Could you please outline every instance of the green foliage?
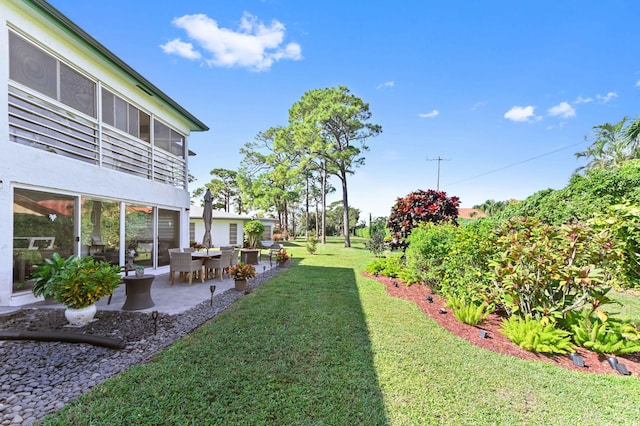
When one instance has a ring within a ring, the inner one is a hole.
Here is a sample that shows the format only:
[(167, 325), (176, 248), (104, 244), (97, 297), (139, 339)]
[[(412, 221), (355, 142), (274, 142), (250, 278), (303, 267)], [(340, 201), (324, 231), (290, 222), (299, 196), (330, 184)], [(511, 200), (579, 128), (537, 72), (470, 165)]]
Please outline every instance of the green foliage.
[(619, 355), (640, 352), (640, 332), (637, 328), (631, 321), (608, 317), (606, 315), (592, 316), (587, 315), (577, 320), (572, 326), (573, 339), (576, 344), (584, 347), (594, 352), (613, 355)]
[(402, 258), (402, 254), (396, 253), (383, 258), (377, 258), (373, 260), (373, 261), (366, 265), (365, 270), (372, 274), (376, 274), (383, 275), (389, 277), (396, 278), (399, 276), (402, 269), (404, 265), (404, 262)]
[(54, 293), (53, 286), (56, 281), (60, 279), (61, 270), (62, 271), (75, 261), (75, 257), (70, 257), (64, 258), (57, 252), (52, 255), (51, 259), (44, 259), (44, 263), (39, 266), (38, 267), (33, 274), (34, 282), (32, 290), (34, 296), (53, 297)]
[(243, 262), (239, 262), (238, 264), (232, 265), (228, 268), (228, 274), (233, 277), (234, 280), (244, 280), (255, 277), (256, 273), (254, 266), (250, 264), (246, 264)]
[(317, 250), (318, 239), (314, 235), (310, 235), (309, 238), (306, 243), (306, 249), (309, 254), (315, 254)]
[(610, 286), (614, 278), (603, 269), (616, 257), (607, 231), (596, 232), (591, 228), (575, 223), (559, 226), (543, 225), (538, 220), (522, 219), (510, 221), (499, 230), (499, 238), (494, 242), (500, 256), (490, 262), (494, 274), (498, 301), (508, 313), (523, 316), (562, 318), (567, 311), (578, 309), (585, 305), (593, 291)]
[(493, 307), (485, 303), (480, 304), (466, 303), (461, 299), (451, 298), (447, 300), (447, 304), (452, 310), (456, 318), (463, 323), (474, 326), (483, 321), (489, 314), (493, 312)]
[(249, 247), (259, 247), (259, 242), (264, 232), (264, 226), (261, 221), (257, 220), (253, 220), (245, 223), (244, 228), (244, 232), (247, 237), (247, 242)]
[(376, 256), (381, 256), (386, 249), (385, 241), (386, 235), (384, 228), (376, 227), (372, 226), (370, 230), (371, 235), (369, 239), (365, 243), (365, 248), (370, 251)]
[(372, 115), (369, 108), (369, 104), (351, 93), (346, 86), (309, 90), (289, 109), (289, 126), (292, 136), (292, 146), (305, 157), (325, 163), (325, 172), (337, 177), (341, 181), (344, 218), (342, 221), (346, 248), (351, 246), (349, 228), (351, 220), (347, 195), (347, 176), (354, 173), (354, 168), (364, 164), (363, 152), (367, 151), (366, 139), (380, 135), (382, 126), (368, 122)]
[(506, 336), (513, 342), (525, 350), (532, 351), (538, 353), (565, 354), (574, 351), (569, 332), (555, 328), (552, 323), (534, 319), (528, 315), (523, 318), (515, 316), (503, 320), (500, 332)]
[(437, 225), (433, 223), (425, 222), (416, 227), (406, 240), (409, 244), (405, 252), (407, 268), (410, 270), (409, 275), (418, 278), (418, 281), (423, 282), (436, 290), (439, 286), (440, 280), (443, 273), (443, 266), (446, 260), (456, 233), (458, 229), (456, 226), (450, 223), (442, 223)]
[(489, 263), (490, 259), (495, 258), (497, 249), (495, 242), (497, 235), (494, 231), (496, 225), (494, 221), (487, 218), (481, 219), (464, 223), (458, 228), (442, 266), (442, 275), (438, 291), (447, 298), (454, 297), (470, 302), (479, 303), (492, 300), (493, 279)]
[(103, 297), (110, 295), (118, 286), (121, 280), (120, 267), (112, 265), (107, 262), (99, 262), (90, 257), (81, 257), (71, 256), (69, 261), (64, 263), (63, 267), (58, 270), (52, 283), (51, 288), (54, 298), (59, 302), (70, 308), (78, 309), (86, 307), (96, 302)]
[(610, 205), (620, 204), (626, 201), (632, 204), (640, 204), (640, 160), (626, 161), (618, 168), (589, 170), (585, 175), (574, 174), (565, 188), (558, 190), (547, 189), (536, 193), (519, 203), (511, 203), (503, 210), (496, 215), (497, 219), (507, 220), (512, 217), (526, 217), (535, 218), (550, 224), (558, 225), (571, 221), (585, 221), (591, 218), (596, 213), (604, 213)]
[(616, 248), (620, 250), (622, 254), (616, 264), (621, 286), (625, 288), (637, 288), (640, 284), (640, 209), (638, 206), (629, 204), (612, 205), (605, 214), (598, 214), (589, 222), (597, 229), (602, 229), (609, 230), (613, 237)]
[(427, 191), (419, 190), (409, 194), (405, 197), (399, 197), (391, 210), (387, 225), (390, 230), (395, 241), (400, 243), (411, 234), (412, 230), (417, 227), (420, 223), (431, 223), (450, 222), (457, 225), (458, 209), (459, 201), (458, 197), (447, 197), (446, 193), (441, 191), (429, 190)]

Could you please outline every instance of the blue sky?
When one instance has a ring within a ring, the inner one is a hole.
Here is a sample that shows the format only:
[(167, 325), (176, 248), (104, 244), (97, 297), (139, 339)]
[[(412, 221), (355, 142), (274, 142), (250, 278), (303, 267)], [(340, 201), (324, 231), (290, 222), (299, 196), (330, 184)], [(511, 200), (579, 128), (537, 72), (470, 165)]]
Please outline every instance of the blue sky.
[[(436, 189), (440, 159), (439, 187), (450, 196), (459, 196), (462, 208), (493, 200), (522, 199), (541, 189), (564, 187), (573, 171), (585, 163), (573, 155), (590, 145), (585, 139), (595, 125), (618, 121), (625, 116), (636, 118), (640, 99), (640, 56), (638, 52), (640, 3), (634, 0), (590, 1), (502, 1), (345, 1), (253, 0), (221, 1), (217, 0), (136, 2), (128, 0), (50, 0), (54, 6), (210, 127), (210, 132), (192, 134), (189, 147), (199, 155), (191, 158), (190, 169), (200, 186), (209, 181), (211, 168), (237, 169), (241, 159), (239, 149), (259, 132), (287, 122), (288, 110), (307, 90), (344, 85), (370, 105), (373, 123), (382, 125), (382, 135), (369, 140), (365, 163), (349, 180), (349, 205), (360, 209), (363, 217), (387, 216), (396, 198), (418, 189)], [(341, 198), (339, 190), (330, 201)]]

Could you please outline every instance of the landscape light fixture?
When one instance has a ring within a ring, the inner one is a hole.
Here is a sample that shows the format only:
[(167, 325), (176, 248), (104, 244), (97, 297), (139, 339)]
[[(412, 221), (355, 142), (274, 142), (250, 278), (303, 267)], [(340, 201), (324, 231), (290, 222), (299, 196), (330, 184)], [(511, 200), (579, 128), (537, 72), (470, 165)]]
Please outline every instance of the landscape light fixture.
[(432, 303), (434, 302), (433, 297), (429, 295), (428, 294), (425, 298), (427, 302)]
[(618, 361), (616, 357), (609, 357), (607, 360), (609, 364), (612, 369), (616, 369), (617, 365), (618, 365)]
[(151, 312), (151, 317), (154, 321), (154, 335), (158, 334), (157, 333), (157, 326), (158, 312), (159, 311), (155, 310)]
[(439, 313), (442, 314), (446, 314), (447, 312), (444, 308), (440, 308)]
[(581, 356), (574, 352), (569, 355), (573, 362), (573, 364), (579, 367), (585, 367), (584, 360)]
[(394, 287), (398, 288), (399, 286), (397, 282), (395, 280), (393, 283)]
[(488, 332), (485, 330), (480, 330), (479, 332), (479, 336), (482, 338), (488, 338), (489, 336), (488, 337)]
[(216, 286), (214, 285), (210, 285), (211, 298), (210, 305), (211, 306), (213, 306), (213, 303), (214, 293), (216, 289)]
[(615, 369), (622, 375), (629, 375), (632, 373), (630, 373), (625, 365), (621, 363), (617, 363)]

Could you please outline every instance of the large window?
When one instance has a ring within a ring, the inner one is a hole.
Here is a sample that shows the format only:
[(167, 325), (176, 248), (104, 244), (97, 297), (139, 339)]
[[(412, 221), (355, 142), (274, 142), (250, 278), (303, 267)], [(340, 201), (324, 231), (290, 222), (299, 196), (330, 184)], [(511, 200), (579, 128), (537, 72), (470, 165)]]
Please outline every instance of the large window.
[(158, 209), (158, 266), (169, 265), (169, 260), (168, 249), (171, 248), (180, 247), (180, 237), (179, 232), (180, 226), (180, 213), (176, 211), (162, 209)]
[(10, 68), (10, 78), (34, 90), (92, 117), (96, 117), (96, 83), (31, 43), (25, 40), (12, 32), (9, 32)]
[(13, 213), (13, 292), (30, 291), (32, 284), (31, 275), (36, 266), (42, 263), (44, 259), (50, 258), (55, 251), (62, 256), (68, 256), (74, 253), (74, 216), (76, 199), (70, 196), (16, 188), (14, 192)]
[(150, 116), (103, 87), (102, 92), (102, 121), (137, 138), (150, 142)]
[(149, 266), (153, 266), (153, 252), (154, 246), (153, 241), (153, 207), (147, 206), (127, 205), (125, 209), (125, 235), (126, 251), (134, 250), (136, 252), (135, 263), (140, 265)]
[(87, 255), (99, 256), (114, 264), (120, 264), (120, 203), (118, 202), (88, 198), (83, 198), (81, 202), (81, 232), (82, 254)]
[(184, 136), (162, 123), (154, 119), (154, 145), (159, 148), (171, 153), (179, 157), (184, 158)]

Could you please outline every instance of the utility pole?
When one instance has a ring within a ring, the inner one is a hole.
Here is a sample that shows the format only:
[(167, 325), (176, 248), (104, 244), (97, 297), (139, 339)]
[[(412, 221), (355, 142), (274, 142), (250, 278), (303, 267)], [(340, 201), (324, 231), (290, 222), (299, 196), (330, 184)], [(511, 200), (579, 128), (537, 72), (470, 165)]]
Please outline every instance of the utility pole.
[(426, 158), (427, 161), (437, 161), (437, 189), (439, 192), (440, 169), (440, 165), (441, 161), (450, 161), (450, 159), (441, 158), (439, 155), (437, 158)]

